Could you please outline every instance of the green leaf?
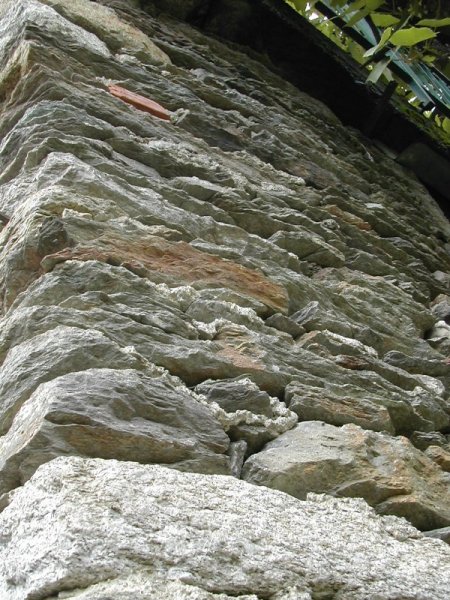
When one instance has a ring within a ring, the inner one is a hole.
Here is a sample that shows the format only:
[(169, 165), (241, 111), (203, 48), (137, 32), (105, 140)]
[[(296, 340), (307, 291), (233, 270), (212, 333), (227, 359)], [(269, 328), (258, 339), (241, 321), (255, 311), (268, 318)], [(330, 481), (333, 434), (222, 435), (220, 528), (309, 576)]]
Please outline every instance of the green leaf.
[(342, 14), (342, 16), (354, 13), (358, 11), (367, 11), (367, 13), (374, 11), (380, 6), (384, 4), (384, 0), (356, 0), (349, 5)]
[(317, 0), (286, 0), (289, 5), (291, 6), (298, 12), (304, 16), (306, 14), (307, 10), (307, 5), (309, 4), (312, 9)]
[(396, 46), (412, 46), (425, 40), (430, 39), (436, 37), (436, 33), (429, 28), (423, 27), (410, 27), (412, 28), (401, 29), (395, 32), (391, 37), (389, 41)]
[(366, 4), (366, 0), (356, 0), (349, 5), (343, 14), (347, 14), (350, 13), (357, 11), (357, 10), (367, 8)]
[(388, 58), (383, 60), (376, 64), (376, 65), (371, 72), (366, 80), (367, 82), (376, 83), (383, 73), (392, 59)]
[(450, 119), (446, 117), (443, 119), (442, 126), (443, 130), (450, 134)]
[(400, 19), (389, 14), (379, 13), (374, 12), (370, 16), (373, 22), (376, 26), (383, 27), (387, 27), (399, 23)]
[(375, 11), (381, 6), (385, 3), (385, 0), (367, 0), (366, 4), (370, 11)]
[(393, 29), (392, 27), (389, 27), (383, 31), (381, 38), (377, 45), (374, 46), (368, 50), (364, 53), (364, 57), (367, 58), (373, 55), (384, 47), (389, 39), (392, 33)]
[(360, 64), (364, 62), (363, 49), (360, 45), (351, 40), (349, 43), (348, 50), (353, 58), (355, 60)]
[(332, 0), (331, 3), (332, 6), (340, 6), (338, 7), (344, 6), (347, 2), (347, 0)]
[(293, 8), (297, 11), (302, 13), (306, 9), (307, 1), (308, 0), (286, 0), (287, 3)]
[[(365, 7), (360, 10), (355, 14), (347, 21), (346, 27), (353, 27), (353, 25), (362, 19), (365, 19), (372, 11), (372, 9), (367, 6)], [(379, 7), (383, 2), (385, 0), (376, 0), (376, 1)]]
[(417, 23), (419, 25), (436, 28), (440, 27), (449, 26), (450, 26), (450, 17), (446, 17), (448, 18), (438, 19), (423, 19)]

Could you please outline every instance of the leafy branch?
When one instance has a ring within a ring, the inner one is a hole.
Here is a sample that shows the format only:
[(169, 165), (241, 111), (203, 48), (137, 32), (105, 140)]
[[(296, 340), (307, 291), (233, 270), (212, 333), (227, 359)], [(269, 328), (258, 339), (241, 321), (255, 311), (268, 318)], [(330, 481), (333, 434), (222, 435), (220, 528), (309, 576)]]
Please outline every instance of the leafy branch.
[[(355, 60), (369, 69), (368, 82), (374, 84), (381, 78), (388, 82), (395, 79), (391, 70), (399, 61), (406, 65), (422, 64), (429, 65), (439, 64), (442, 73), (450, 73), (450, 57), (436, 42), (441, 28), (450, 27), (450, 16), (442, 16), (444, 1), (449, 15), (448, 0), (356, 0), (352, 2), (348, 0), (284, 0), (292, 7), (341, 48), (350, 53)], [(450, 119), (448, 115), (450, 103), (446, 97), (444, 113), (440, 115), (432, 109), (426, 116), (433, 116), (438, 124), (446, 133), (450, 133)], [(420, 107), (421, 103), (415, 96), (426, 96), (427, 84), (423, 83), (422, 95), (418, 85), (411, 85), (405, 94), (407, 100), (411, 105)], [(364, 47), (355, 40), (355, 31), (360, 33), (364, 40)], [(398, 90), (405, 92), (404, 80)]]

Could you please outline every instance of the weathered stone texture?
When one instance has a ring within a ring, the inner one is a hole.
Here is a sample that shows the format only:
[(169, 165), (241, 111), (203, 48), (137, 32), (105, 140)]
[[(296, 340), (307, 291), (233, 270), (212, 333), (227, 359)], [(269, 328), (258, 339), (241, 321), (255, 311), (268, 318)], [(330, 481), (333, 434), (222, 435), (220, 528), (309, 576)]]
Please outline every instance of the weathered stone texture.
[[(256, 600), (261, 597), (276, 600), (309, 600), (334, 597), (349, 600), (406, 598), (444, 600), (448, 597), (448, 565), (450, 561), (450, 548), (441, 542), (425, 538), (410, 525), (398, 518), (377, 516), (364, 501), (313, 495), (305, 502), (275, 491), (253, 486), (230, 477), (182, 473), (156, 465), (146, 466), (135, 463), (74, 458), (59, 458), (39, 468), (33, 479), (15, 493), (10, 504), (0, 516), (0, 596), (13, 600), (28, 598), (78, 598), (93, 600), (112, 598), (180, 598)], [(34, 548), (32, 553), (20, 552), (23, 547)]]
[(403, 437), (394, 438), (385, 434), (366, 431), (355, 425), (345, 425), (340, 428), (317, 421), (305, 421), (268, 444), (262, 451), (250, 457), (245, 464), (243, 478), (251, 482), (282, 490), (303, 500), (309, 492), (324, 493), (345, 497), (362, 496), (382, 514), (395, 514), (405, 517), (417, 527), (426, 530), (450, 525), (450, 506), (448, 500), (449, 477), (433, 461), (432, 457), (412, 447), (409, 441)]
[[(7, 590), (5, 600), (74, 596), (79, 587), (79, 598), (144, 597), (179, 598), (229, 598), (287, 600), (325, 597), (348, 598), (444, 598), (443, 588), (424, 566), (422, 585), (413, 593), (408, 561), (418, 562), (425, 547), (430, 565), (447, 552), (441, 542), (407, 542), (389, 565), (381, 553), (384, 537), (370, 533), (390, 522), (392, 531), (413, 531), (402, 521), (377, 519), (362, 502), (324, 500), (310, 504), (228, 479), (208, 478), (210, 474), (233, 475), (304, 498), (309, 491), (363, 498), (380, 513), (401, 516), (441, 540), (448, 540), (450, 476), (450, 293), (449, 224), (423, 186), (368, 139), (344, 127), (328, 108), (285, 82), (259, 60), (159, 13), (162, 6), (196, 10), (200, 3), (158, 3), (145, 14), (124, 0), (3, 0), (0, 7), (0, 495), (6, 519), (29, 519), (39, 538), (39, 520), (59, 492), (36, 492), (40, 508), (25, 517), (27, 494), (57, 477), (79, 497), (79, 510), (61, 496), (61, 522), (86, 518), (97, 497), (81, 475), (70, 484), (71, 469), (114, 476), (136, 486), (138, 495), (150, 494), (164, 472), (176, 533), (184, 531), (181, 487), (205, 489), (217, 506), (235, 493), (245, 495), (242, 507), (233, 507), (249, 527), (208, 562), (215, 576), (190, 579), (198, 564), (177, 570), (178, 551), (168, 523), (161, 532), (135, 539), (125, 523), (115, 522), (115, 539), (108, 547), (106, 503), (99, 510), (106, 517), (85, 534), (99, 537), (98, 565), (131, 534), (133, 550), (110, 571), (87, 576), (77, 554), (86, 540), (55, 537), (53, 552), (64, 551), (70, 559), (60, 577), (57, 562), (42, 566), (22, 520), (14, 553), (7, 533), (0, 540), (0, 590)], [(346, 526), (335, 530), (336, 545), (329, 549), (323, 520), (317, 521), (317, 538), (285, 550), (302, 556), (283, 565), (284, 545), (269, 531), (276, 519), (283, 519), (282, 536), (288, 535), (288, 520), (303, 510), (340, 520), (347, 510), (361, 521), (351, 536), (369, 537), (362, 558), (340, 571), (340, 546), (346, 546)], [(113, 96), (107, 88), (112, 83), (156, 101), (170, 112), (170, 121), (159, 119)], [(167, 545), (167, 556), (153, 574), (132, 565), (154, 564), (158, 540)], [(242, 567), (240, 549), (256, 543), (254, 559)], [(18, 554), (30, 555), (22, 580), (17, 569)], [(113, 460), (170, 466), (172, 470), (150, 469)], [(374, 557), (381, 561), (372, 580), (361, 564), (374, 564)], [(209, 521), (204, 510), (195, 521), (216, 528), (217, 514)], [(250, 523), (267, 501), (270, 518)], [(152, 551), (140, 555), (140, 544), (152, 539)], [(276, 574), (268, 565), (278, 552)], [(124, 500), (125, 510), (132, 512), (132, 500)], [(148, 513), (143, 503), (138, 520)]]

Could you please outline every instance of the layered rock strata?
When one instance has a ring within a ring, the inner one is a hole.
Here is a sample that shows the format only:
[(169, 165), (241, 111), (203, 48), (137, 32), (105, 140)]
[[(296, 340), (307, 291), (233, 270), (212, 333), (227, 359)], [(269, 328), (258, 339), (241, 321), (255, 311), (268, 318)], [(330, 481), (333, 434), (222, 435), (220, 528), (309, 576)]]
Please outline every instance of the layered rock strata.
[[(443, 541), (427, 540), (400, 516), (431, 536), (446, 541), (450, 522), (450, 405), (448, 400), (450, 329), (449, 223), (417, 179), (356, 132), (345, 129), (327, 107), (289, 85), (256, 59), (148, 8), (145, 14), (123, 1), (4, 0), (0, 8), (0, 211), (1, 215), (0, 268), (2, 312), (0, 334), (0, 520), (5, 532), (0, 539), (0, 597), (15, 599), (132, 597), (159, 588), (160, 598), (326, 598), (444, 598), (449, 588), (439, 562), (450, 560)], [(50, 505), (71, 533), (66, 538), (55, 529), (55, 543), (67, 559), (48, 563), (32, 549), (44, 535), (40, 520), (53, 527)], [(212, 574), (180, 554), (183, 543), (198, 537), (197, 529), (212, 529), (228, 510), (233, 518), (207, 540), (212, 552), (201, 554)], [(143, 111), (110, 94), (111, 84), (159, 103), (170, 113), (170, 122)], [(137, 519), (135, 526), (110, 514), (109, 494)], [(347, 536), (366, 571), (339, 554)], [(423, 571), (415, 592), (410, 587), (418, 577), (405, 566), (423, 556)], [(98, 502), (98, 525), (76, 530)], [(260, 581), (276, 553), (291, 558)], [(324, 537), (330, 520), (340, 523), (330, 548)], [(79, 556), (99, 540), (86, 572)], [(166, 509), (153, 533), (147, 522), (167, 502)], [(294, 542), (302, 527), (313, 527), (313, 539)], [(103, 568), (105, 557), (123, 547), (110, 570)], [(361, 500), (314, 498), (305, 502), (310, 492)], [(233, 538), (228, 529), (243, 519), (248, 525)], [(380, 559), (385, 544), (392, 545), (393, 562)], [(203, 500), (218, 507), (209, 518)], [(259, 489), (235, 478), (289, 494)], [(269, 532), (279, 517), (284, 521), (277, 532)], [(368, 553), (355, 542), (366, 536)], [(162, 493), (154, 506), (144, 498)], [(372, 561), (382, 561), (370, 576)]]

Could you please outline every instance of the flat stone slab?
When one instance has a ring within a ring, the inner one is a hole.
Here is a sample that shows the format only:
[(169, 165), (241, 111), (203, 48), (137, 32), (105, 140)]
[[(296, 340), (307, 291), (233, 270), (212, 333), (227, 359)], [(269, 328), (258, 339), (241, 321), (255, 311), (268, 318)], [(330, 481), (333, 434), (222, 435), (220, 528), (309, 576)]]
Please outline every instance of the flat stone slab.
[(114, 85), (109, 85), (108, 89), (112, 95), (142, 111), (147, 112), (155, 116), (164, 120), (170, 120), (170, 113), (162, 106), (156, 102), (139, 94), (134, 93), (120, 86)]

